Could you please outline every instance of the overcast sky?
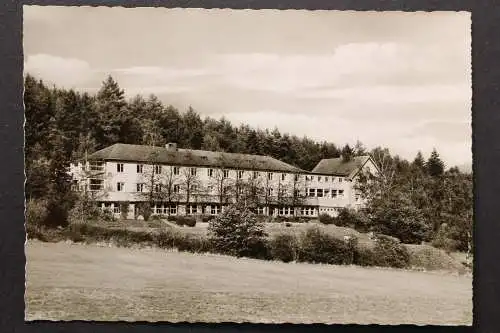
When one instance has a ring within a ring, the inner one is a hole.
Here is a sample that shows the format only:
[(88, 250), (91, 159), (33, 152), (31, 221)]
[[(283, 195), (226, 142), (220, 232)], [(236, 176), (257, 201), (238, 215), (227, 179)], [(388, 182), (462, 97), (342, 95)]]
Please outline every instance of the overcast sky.
[(184, 109), (190, 105), (203, 116), (225, 117), (235, 124), (245, 123), (262, 128), (278, 127), (280, 131), (338, 144), (355, 143), (358, 139), (371, 148), (378, 145), (386, 146), (404, 157), (412, 159), (420, 149), (427, 157), (434, 146), (448, 165), (471, 163), (471, 90), (470, 13), (440, 12), (434, 13), (244, 10), (165, 9), (161, 8), (53, 7), (24, 6), (24, 39), (25, 71), (56, 85), (95, 92), (108, 74), (112, 75), (129, 96), (154, 93), (165, 103)]

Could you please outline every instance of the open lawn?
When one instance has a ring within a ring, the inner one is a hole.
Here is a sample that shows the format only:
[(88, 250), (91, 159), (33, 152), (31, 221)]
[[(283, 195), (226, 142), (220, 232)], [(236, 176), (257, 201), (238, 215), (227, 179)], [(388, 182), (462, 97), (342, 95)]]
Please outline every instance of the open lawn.
[(470, 325), (472, 320), (472, 277), (441, 273), (428, 273), (402, 270), (304, 264), (289, 264), (211, 255), (198, 255), (151, 249), (118, 248), (76, 244), (30, 242), (26, 246), (27, 266), (26, 320), (144, 320), (151, 321), (258, 322), (394, 324), (406, 323), (444, 325)]

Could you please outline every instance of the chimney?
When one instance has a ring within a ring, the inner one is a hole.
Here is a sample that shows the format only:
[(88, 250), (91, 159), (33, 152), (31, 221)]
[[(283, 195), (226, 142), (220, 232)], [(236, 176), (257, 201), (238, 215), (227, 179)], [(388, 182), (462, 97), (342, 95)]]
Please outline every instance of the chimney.
[(168, 143), (165, 145), (165, 149), (166, 148), (170, 151), (177, 151), (177, 143)]

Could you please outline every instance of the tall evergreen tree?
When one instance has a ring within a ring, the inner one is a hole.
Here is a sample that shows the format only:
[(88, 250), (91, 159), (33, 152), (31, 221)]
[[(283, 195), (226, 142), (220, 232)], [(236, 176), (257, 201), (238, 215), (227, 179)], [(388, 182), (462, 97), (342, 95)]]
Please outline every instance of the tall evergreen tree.
[(97, 138), (101, 148), (111, 145), (120, 141), (121, 137), (122, 126), (126, 103), (123, 90), (119, 86), (117, 82), (109, 75), (102, 85), (96, 96), (96, 107), (99, 117), (99, 124), (97, 134)]
[(421, 152), (422, 151), (418, 151), (418, 152), (415, 158), (412, 163), (412, 167), (413, 167), (419, 170), (424, 170), (425, 165), (425, 161)]
[(430, 156), (425, 165), (427, 171), (430, 176), (434, 177), (438, 177), (443, 175), (445, 167), (444, 163), (437, 152), (434, 148)]

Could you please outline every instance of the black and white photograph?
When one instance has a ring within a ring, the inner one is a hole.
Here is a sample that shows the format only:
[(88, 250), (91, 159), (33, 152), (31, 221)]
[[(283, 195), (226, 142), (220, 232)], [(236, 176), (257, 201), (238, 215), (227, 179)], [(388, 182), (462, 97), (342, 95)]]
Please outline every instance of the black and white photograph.
[(471, 14), (465, 11), (405, 12), (401, 11), (255, 10), (135, 7), (23, 6), (24, 123), (26, 263), (25, 320), (236, 323), (472, 325), (473, 225)]

